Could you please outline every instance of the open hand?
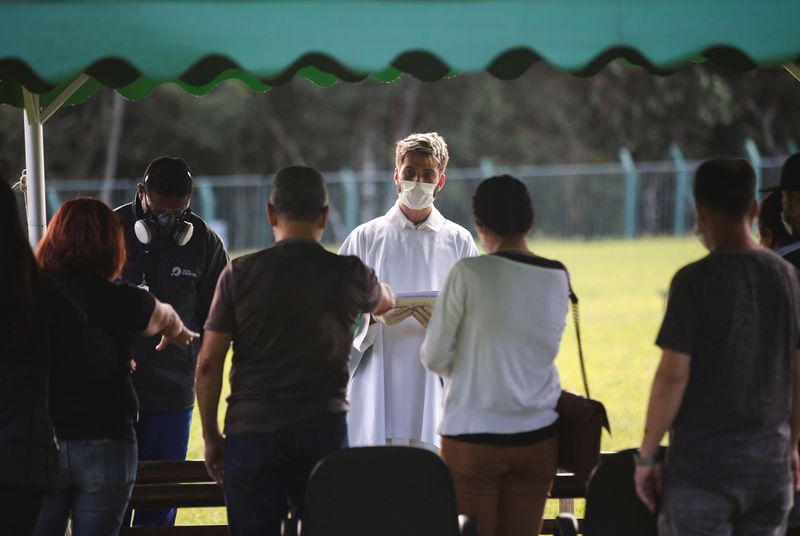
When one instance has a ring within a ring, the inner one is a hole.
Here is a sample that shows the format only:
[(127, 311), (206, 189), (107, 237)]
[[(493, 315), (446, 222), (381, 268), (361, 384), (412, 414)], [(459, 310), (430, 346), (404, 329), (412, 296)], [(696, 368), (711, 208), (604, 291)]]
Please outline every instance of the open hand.
[(156, 347), (156, 351), (161, 351), (170, 344), (173, 344), (180, 347), (185, 347), (192, 343), (195, 339), (199, 337), (198, 333), (194, 332), (183, 326), (181, 330), (176, 335), (169, 337), (164, 334)]
[(382, 314), (375, 317), (378, 321), (387, 325), (394, 325), (413, 315), (413, 309), (403, 306), (400, 307), (395, 307)]
[(218, 434), (212, 437), (204, 439), (205, 447), (205, 457), (204, 461), (208, 474), (212, 478), (221, 486), (224, 479), (224, 438)]
[(658, 500), (662, 492), (663, 476), (663, 465), (660, 463), (650, 466), (636, 466), (634, 477), (636, 491), (637, 495), (651, 513), (656, 513)]

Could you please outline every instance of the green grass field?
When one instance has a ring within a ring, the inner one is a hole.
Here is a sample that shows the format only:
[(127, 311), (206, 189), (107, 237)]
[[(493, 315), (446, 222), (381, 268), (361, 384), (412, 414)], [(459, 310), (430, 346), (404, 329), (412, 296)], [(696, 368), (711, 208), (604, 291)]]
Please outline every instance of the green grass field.
[[(659, 238), (630, 241), (533, 241), (532, 248), (537, 254), (562, 261), (570, 269), (574, 289), (580, 299), (583, 344), (592, 397), (601, 400), (608, 409), (613, 435), (603, 437), (603, 450), (617, 450), (638, 445), (642, 433), (646, 401), (652, 379), (660, 354), (654, 343), (664, 310), (667, 290), (672, 276), (678, 268), (701, 257), (705, 252), (696, 239)], [(564, 388), (582, 393), (582, 388), (574, 330), (570, 318), (557, 361)], [(221, 509), (182, 509), (178, 516), (178, 525), (225, 523), (225, 511)], [(195, 411), (189, 450), (189, 459), (203, 459), (203, 446), (198, 415)], [(547, 515), (552, 515), (555, 507), (550, 507)], [(220, 409), (220, 416), (224, 415), (224, 403)]]

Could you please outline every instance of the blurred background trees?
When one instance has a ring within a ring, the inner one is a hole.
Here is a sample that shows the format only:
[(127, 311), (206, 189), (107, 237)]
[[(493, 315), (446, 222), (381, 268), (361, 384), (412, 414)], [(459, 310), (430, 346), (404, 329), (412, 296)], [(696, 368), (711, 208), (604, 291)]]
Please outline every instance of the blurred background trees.
[[(319, 88), (300, 78), (261, 95), (235, 83), (225, 83), (203, 98), (192, 97), (169, 85), (161, 86), (148, 100), (128, 103), (110, 91), (97, 94), (81, 105), (60, 110), (45, 126), (47, 180), (136, 178), (155, 155), (183, 155), (197, 175), (268, 174), (289, 163), (305, 163), (323, 170), (383, 170), (392, 166), (393, 142), (411, 131), (435, 130), (447, 137), (454, 167), (478, 166), (485, 156), (498, 165), (604, 162), (617, 161), (620, 147), (628, 147), (636, 161), (668, 159), (670, 143), (679, 145), (688, 159), (723, 154), (743, 154), (744, 139), (752, 137), (763, 155), (785, 155), (800, 139), (800, 84), (782, 69), (764, 69), (743, 75), (699, 63), (664, 78), (614, 61), (595, 77), (581, 78), (555, 71), (540, 62), (515, 81), (500, 81), (487, 74), (463, 76), (426, 84), (407, 76), (390, 85), (368, 80), (355, 84), (339, 83), (331, 88)], [(24, 167), (22, 111), (0, 105), (0, 173), (14, 179)]]

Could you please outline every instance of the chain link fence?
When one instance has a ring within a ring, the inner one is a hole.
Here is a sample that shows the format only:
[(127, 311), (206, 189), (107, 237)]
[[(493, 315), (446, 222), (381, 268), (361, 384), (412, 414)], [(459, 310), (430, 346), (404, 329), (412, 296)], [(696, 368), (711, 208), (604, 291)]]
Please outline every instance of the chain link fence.
[[(502, 167), (494, 167), (488, 162), (477, 168), (448, 169), (447, 182), (435, 205), (449, 219), (474, 231), (471, 210), (472, 194), (480, 181), (491, 175), (510, 174), (525, 182), (533, 197), (535, 210), (535, 234), (542, 237), (594, 239), (687, 234), (695, 225), (691, 189), (691, 176), (700, 161), (665, 161), (661, 162), (642, 162), (627, 168), (621, 163)], [(230, 251), (252, 250), (266, 246), (273, 240), (264, 212), (272, 176), (238, 175), (234, 176), (196, 176), (191, 208), (212, 225), (223, 238)], [(393, 171), (342, 171), (323, 173), (329, 187), (331, 211), (328, 227), (323, 238), (326, 243), (340, 244), (355, 226), (385, 213), (396, 200), (396, 190), (392, 179)], [(101, 197), (102, 180), (63, 180), (49, 182), (47, 188), (48, 217), (52, 215), (61, 202), (79, 196)], [(784, 158), (762, 158), (756, 168), (761, 188), (777, 184)], [(109, 205), (115, 207), (131, 201), (135, 192), (136, 180), (117, 179), (108, 192)]]

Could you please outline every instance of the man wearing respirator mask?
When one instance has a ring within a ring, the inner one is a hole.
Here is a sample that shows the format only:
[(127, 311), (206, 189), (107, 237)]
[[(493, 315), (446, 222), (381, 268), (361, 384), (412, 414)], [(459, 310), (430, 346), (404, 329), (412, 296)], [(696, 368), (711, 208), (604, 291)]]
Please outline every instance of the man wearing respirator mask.
[[(479, 255), (474, 240), (466, 229), (446, 219), (433, 205), (445, 184), (445, 170), (449, 157), (446, 142), (437, 132), (410, 135), (397, 143), (394, 179), (398, 200), (386, 214), (356, 228), (343, 243), (339, 254), (357, 256), (398, 293), (431, 293), (442, 289), (451, 267), (462, 258)], [(351, 356), (351, 379), (347, 394), (353, 408), (348, 415), (349, 438), (351, 446), (384, 444), (396, 444), (435, 447), (438, 443), (437, 430), (442, 393), (441, 379), (422, 368), (419, 353), (432, 308), (426, 305), (394, 313), (392, 322), (377, 323), (368, 315), (362, 318)]]
[[(160, 157), (149, 164), (132, 202), (115, 209), (123, 222), (127, 259), (122, 275), (124, 280), (147, 289), (160, 300), (173, 306), (187, 327), (201, 333), (208, 313), (218, 277), (229, 260), (220, 237), (189, 209), (192, 190), (192, 178), (188, 165), (180, 158)], [(194, 372), (200, 339), (184, 348), (172, 346), (157, 353), (152, 338), (139, 337), (136, 341), (133, 379), (140, 405), (136, 428), (139, 460), (184, 460), (186, 456), (194, 398)], [(136, 511), (133, 526), (162, 526), (174, 524), (176, 509)]]

